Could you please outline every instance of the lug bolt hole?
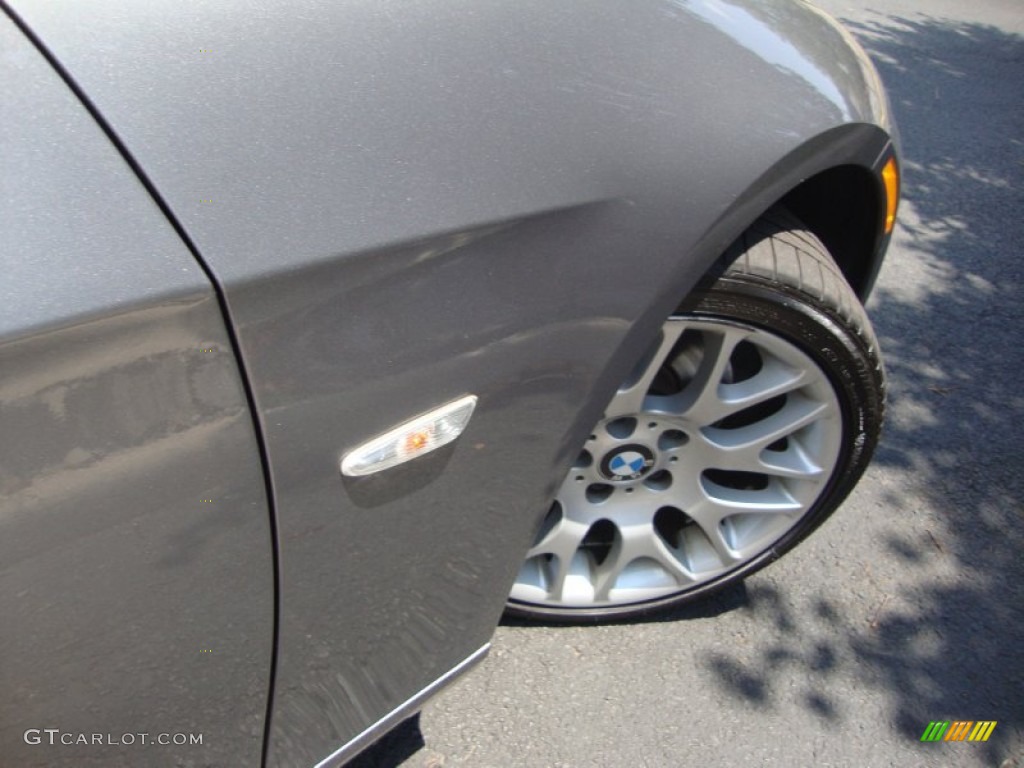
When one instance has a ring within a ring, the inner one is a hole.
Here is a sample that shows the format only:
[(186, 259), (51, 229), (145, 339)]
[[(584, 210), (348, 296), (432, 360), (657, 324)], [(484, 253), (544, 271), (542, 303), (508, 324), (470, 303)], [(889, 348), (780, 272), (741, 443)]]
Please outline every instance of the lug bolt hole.
[(637, 419), (630, 417), (622, 417), (608, 423), (605, 428), (612, 437), (619, 439), (625, 439), (631, 436), (637, 428)]
[(583, 450), (578, 456), (572, 467), (579, 470), (590, 466), (593, 464), (593, 456), (589, 451)]
[(670, 429), (662, 433), (658, 440), (658, 448), (663, 451), (673, 450), (681, 447), (685, 445), (689, 442), (689, 438), (682, 430)]
[(644, 483), (650, 490), (663, 491), (669, 488), (672, 484), (672, 475), (666, 470), (660, 470), (645, 478)]

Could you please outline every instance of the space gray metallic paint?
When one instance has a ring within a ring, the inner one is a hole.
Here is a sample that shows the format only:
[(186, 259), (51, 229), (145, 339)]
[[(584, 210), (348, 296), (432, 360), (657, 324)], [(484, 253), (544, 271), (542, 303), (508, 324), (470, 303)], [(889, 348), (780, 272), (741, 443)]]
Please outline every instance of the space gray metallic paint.
[[(220, 308), (209, 282), (131, 170), (58, 75), (6, 16), (0, 15), (0, 233), (0, 640), (0, 766), (83, 766), (259, 764), (271, 665), (273, 622), (272, 546), (258, 447)], [(28, 729), (58, 729), (61, 734), (122, 734), (202, 733), (202, 746), (53, 745), (25, 743)]]
[[(268, 765), (317, 763), (465, 659), (487, 642), (534, 529), (591, 423), (662, 322), (737, 234), (787, 191), (816, 172), (844, 163), (872, 168), (889, 142), (885, 99), (866, 60), (828, 20), (802, 3), (697, 0), (446, 1), (351, 0), (270, 4), (150, 2), (115, 6), (101, 1), (61, 5), (15, 0), (14, 8), (92, 100), (163, 197), (223, 289), (254, 389), (271, 462), (279, 538), (281, 616)], [(478, 412), (459, 441), (416, 462), (367, 478), (341, 478), (337, 461), (347, 450), (408, 418), (468, 392), (479, 396)]]

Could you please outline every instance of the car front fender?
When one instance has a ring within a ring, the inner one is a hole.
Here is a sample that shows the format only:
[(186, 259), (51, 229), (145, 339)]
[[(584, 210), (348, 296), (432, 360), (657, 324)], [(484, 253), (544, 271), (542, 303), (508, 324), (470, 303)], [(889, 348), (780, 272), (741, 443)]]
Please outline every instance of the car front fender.
[[(454, 1), (369, 0), (114, 4), (91, 0), (70, 4), (14, 0), (12, 13), (117, 143), (190, 250), (213, 278), (235, 335), (271, 477), (279, 573), (277, 664), (266, 763), (284, 765), (344, 760), (367, 734), (487, 643), (534, 529), (587, 430), (668, 313), (757, 215), (811, 175), (838, 164), (872, 168), (893, 135), (885, 100), (865, 56), (833, 22), (803, 3), (694, 0)], [(346, 451), (427, 410), (466, 394), (480, 397), (474, 419), (458, 443), (381, 481), (341, 478), (337, 464)]]

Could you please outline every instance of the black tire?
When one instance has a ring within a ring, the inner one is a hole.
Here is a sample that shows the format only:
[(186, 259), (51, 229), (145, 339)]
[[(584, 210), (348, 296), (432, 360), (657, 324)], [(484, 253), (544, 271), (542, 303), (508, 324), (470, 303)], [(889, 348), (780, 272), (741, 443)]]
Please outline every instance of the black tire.
[(886, 380), (879, 344), (864, 307), (821, 241), (786, 209), (777, 207), (768, 212), (735, 243), (724, 258), (730, 266), (710, 287), (696, 292), (680, 310), (693, 303), (693, 314), (737, 317), (777, 332), (798, 344), (827, 371), (841, 397), (846, 431), (843, 450), (849, 453), (834, 486), (823, 495), (816, 526), (841, 504), (866, 470), (880, 438), (885, 412)]
[(720, 262), (725, 268), (686, 298), (673, 317), (736, 321), (768, 331), (803, 350), (827, 376), (840, 405), (842, 417), (841, 447), (830, 478), (798, 523), (766, 550), (721, 576), (669, 596), (640, 603), (594, 607), (566, 607), (509, 600), (508, 612), (517, 616), (548, 621), (585, 622), (636, 617), (665, 608), (693, 602), (749, 576), (797, 545), (838, 508), (862, 476), (878, 443), (884, 417), (885, 378), (878, 345), (864, 308), (819, 239), (788, 211), (776, 207), (755, 223), (729, 250)]

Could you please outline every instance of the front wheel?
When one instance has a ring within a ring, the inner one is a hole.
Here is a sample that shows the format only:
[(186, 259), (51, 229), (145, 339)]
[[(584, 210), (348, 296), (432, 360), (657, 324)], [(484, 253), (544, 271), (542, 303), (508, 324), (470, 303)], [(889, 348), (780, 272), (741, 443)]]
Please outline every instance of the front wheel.
[(862, 475), (877, 443), (884, 413), (884, 378), (876, 340), (862, 306), (819, 240), (785, 210), (775, 209), (753, 226), (726, 256), (733, 262), (715, 283), (694, 293), (665, 323), (636, 368), (613, 397), (580, 452), (552, 504), (512, 588), (508, 611), (528, 617), (570, 621), (628, 617), (696, 599), (745, 577), (796, 545), (837, 508)]

